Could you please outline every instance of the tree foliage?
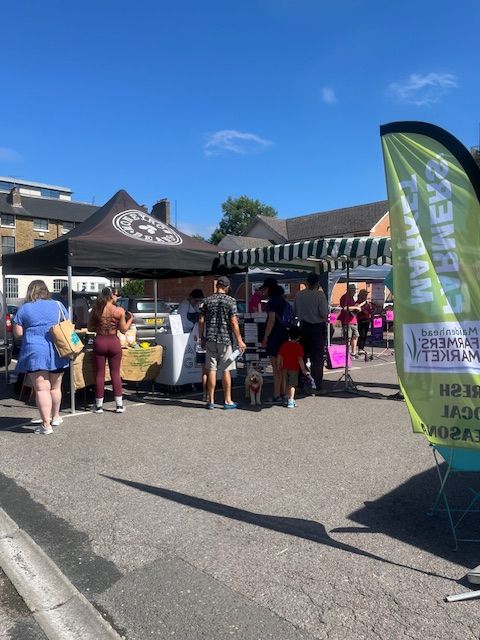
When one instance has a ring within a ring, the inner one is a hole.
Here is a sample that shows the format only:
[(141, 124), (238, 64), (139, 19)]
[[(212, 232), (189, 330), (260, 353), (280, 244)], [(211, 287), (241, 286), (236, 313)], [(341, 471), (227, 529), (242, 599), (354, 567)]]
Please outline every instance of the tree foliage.
[(272, 207), (263, 203), (258, 200), (254, 200), (244, 195), (237, 198), (233, 198), (229, 197), (222, 205), (223, 216), (219, 224), (212, 234), (210, 242), (217, 245), (225, 235), (240, 235), (255, 217), (259, 215), (273, 217), (277, 217), (277, 211)]
[(144, 288), (145, 282), (142, 280), (132, 279), (125, 283), (121, 288), (121, 294), (125, 296), (140, 296), (144, 295)]
[(203, 236), (200, 234), (196, 233), (191, 236), (191, 237), (195, 239), (201, 240), (205, 242), (209, 242), (209, 240), (208, 240)]

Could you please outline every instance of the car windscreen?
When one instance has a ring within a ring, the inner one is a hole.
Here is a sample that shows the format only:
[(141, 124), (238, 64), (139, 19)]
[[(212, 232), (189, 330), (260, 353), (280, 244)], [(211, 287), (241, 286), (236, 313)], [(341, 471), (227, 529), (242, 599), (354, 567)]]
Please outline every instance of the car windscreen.
[[(135, 305), (137, 312), (154, 313), (155, 311), (155, 302), (152, 300), (138, 300)], [(158, 301), (157, 304), (157, 313), (168, 313), (169, 311), (168, 306), (164, 302)]]

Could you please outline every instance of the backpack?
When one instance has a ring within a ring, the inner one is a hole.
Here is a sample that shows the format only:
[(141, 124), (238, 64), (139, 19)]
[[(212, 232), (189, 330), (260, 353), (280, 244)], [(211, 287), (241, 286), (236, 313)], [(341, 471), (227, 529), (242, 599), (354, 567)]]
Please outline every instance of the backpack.
[(296, 326), (296, 322), (294, 312), (292, 307), (286, 300), (282, 311), (276, 314), (278, 320), (283, 327), (288, 328)]

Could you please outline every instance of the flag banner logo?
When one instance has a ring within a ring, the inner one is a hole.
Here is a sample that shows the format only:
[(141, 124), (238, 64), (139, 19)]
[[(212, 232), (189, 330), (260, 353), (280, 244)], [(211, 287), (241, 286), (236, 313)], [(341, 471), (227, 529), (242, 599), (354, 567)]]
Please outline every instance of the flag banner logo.
[(466, 148), (448, 132), (433, 125), (417, 122), (399, 122), (381, 126), (381, 132), (389, 205), (395, 303), (395, 345), (397, 372), (410, 414), (414, 431), (422, 433), (433, 443), (462, 447), (480, 447), (480, 435), (480, 170)]
[(123, 211), (115, 216), (112, 221), (112, 225), (116, 230), (125, 235), (140, 241), (154, 244), (171, 245), (177, 245), (182, 244), (183, 240), (174, 229), (145, 212), (131, 209)]

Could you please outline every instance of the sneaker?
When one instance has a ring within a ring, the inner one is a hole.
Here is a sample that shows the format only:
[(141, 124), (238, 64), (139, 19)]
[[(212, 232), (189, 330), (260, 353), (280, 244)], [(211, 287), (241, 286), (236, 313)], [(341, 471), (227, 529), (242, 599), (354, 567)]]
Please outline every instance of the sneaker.
[(232, 410), (237, 409), (238, 406), (237, 403), (234, 402), (230, 404), (225, 403), (223, 407), (225, 411), (226, 410)]
[(214, 403), (210, 402), (207, 402), (205, 406), (207, 410), (213, 410), (215, 407)]
[(297, 407), (296, 403), (294, 399), (288, 399), (287, 404), (287, 408), (292, 409)]
[(281, 396), (277, 396), (279, 397), (271, 397), (266, 400), (267, 403), (272, 404), (282, 404), (283, 400)]
[(59, 417), (51, 420), (51, 426), (53, 427), (57, 427), (63, 424), (63, 418)]
[(103, 409), (103, 407), (95, 407), (94, 412), (95, 413), (100, 414), (104, 412)]
[(50, 427), (45, 427), (42, 425), (35, 429), (34, 433), (38, 435), (48, 435), (53, 433), (53, 429)]
[(115, 413), (124, 413), (125, 411), (125, 407), (122, 405), (117, 405), (115, 411)]
[(358, 352), (358, 354), (359, 356), (364, 355), (366, 354), (365, 350), (361, 349)]
[(357, 358), (358, 360), (358, 355), (355, 353), (350, 353), (350, 356), (351, 358), (356, 360)]

